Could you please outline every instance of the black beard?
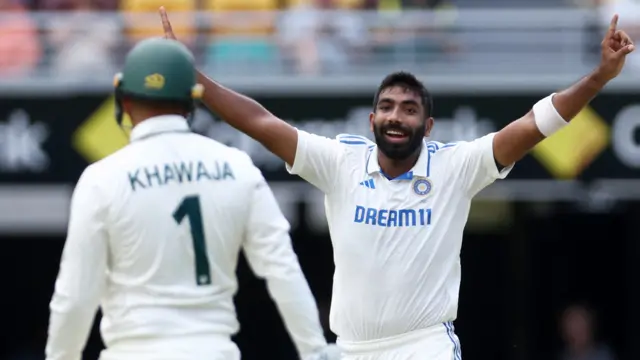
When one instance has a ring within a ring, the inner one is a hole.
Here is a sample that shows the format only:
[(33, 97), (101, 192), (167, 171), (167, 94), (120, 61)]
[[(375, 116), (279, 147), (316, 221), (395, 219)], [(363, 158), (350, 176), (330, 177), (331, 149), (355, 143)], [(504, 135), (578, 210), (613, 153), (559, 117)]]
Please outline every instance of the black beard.
[[(388, 125), (380, 127), (374, 126), (374, 132), (375, 140), (379, 150), (390, 159), (395, 160), (402, 160), (406, 159), (416, 152), (421, 146), (426, 130), (426, 121), (425, 124), (416, 129), (412, 129), (401, 125)], [(393, 144), (386, 141), (384, 134), (386, 130), (397, 129), (407, 133), (409, 137), (409, 141), (404, 144)]]

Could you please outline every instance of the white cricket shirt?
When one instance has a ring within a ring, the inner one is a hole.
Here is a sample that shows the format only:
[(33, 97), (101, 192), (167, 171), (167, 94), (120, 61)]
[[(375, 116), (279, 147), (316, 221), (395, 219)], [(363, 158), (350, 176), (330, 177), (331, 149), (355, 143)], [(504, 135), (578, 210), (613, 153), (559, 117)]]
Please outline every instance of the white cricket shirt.
[(163, 116), (144, 121), (133, 129), (130, 144), (114, 154), (87, 167), (77, 184), (72, 199), (68, 232), (54, 294), (50, 304), (51, 314), (46, 354), (48, 360), (79, 360), (98, 306), (102, 307), (101, 333), (107, 348), (117, 347), (121, 340), (174, 338), (180, 336), (232, 335), (239, 329), (232, 298), (237, 290), (236, 269), (239, 252), (244, 250), (250, 265), (257, 275), (266, 279), (269, 292), (276, 302), (298, 351), (304, 355), (314, 352), (326, 345), (316, 305), (290, 243), (289, 226), (259, 170), (245, 153), (189, 131), (186, 120), (177, 116)]
[(451, 321), (456, 319), (461, 270), (459, 258), (463, 232), (473, 196), (496, 179), (506, 177), (511, 167), (498, 172), (493, 153), (493, 133), (471, 142), (446, 144), (424, 141), (419, 159), (411, 171), (391, 181), (380, 171), (375, 144), (363, 137), (352, 135), (339, 135), (335, 140), (299, 131), (295, 164), (286, 166), (290, 173), (299, 175), (325, 193), (325, 206), (329, 229), (333, 244), (335, 268), (330, 320), (332, 330), (342, 339), (348, 341), (365, 341), (389, 337)]

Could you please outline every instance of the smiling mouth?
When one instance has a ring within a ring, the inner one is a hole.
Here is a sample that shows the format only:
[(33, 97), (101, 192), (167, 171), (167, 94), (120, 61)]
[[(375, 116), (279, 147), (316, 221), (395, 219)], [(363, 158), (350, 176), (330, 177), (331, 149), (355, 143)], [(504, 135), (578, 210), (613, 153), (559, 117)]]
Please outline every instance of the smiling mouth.
[(407, 133), (401, 130), (397, 129), (389, 129), (384, 132), (385, 138), (390, 142), (394, 143), (398, 143), (405, 142), (409, 137)]

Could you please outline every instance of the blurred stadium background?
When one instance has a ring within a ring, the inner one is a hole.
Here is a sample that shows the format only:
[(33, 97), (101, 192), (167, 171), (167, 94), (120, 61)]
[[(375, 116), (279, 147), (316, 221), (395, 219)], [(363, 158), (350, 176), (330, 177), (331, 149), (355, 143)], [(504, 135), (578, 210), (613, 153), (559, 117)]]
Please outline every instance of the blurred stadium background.
[[(162, 35), (156, 9), (162, 4), (168, 9), (179, 38), (191, 47), (202, 70), (225, 84), (254, 97), (277, 114), (304, 129), (328, 136), (343, 132), (369, 134), (367, 118), (376, 86), (386, 73), (401, 69), (417, 72), (435, 95), (436, 127), (432, 137), (440, 141), (469, 140), (495, 130), (526, 112), (536, 100), (577, 80), (596, 64), (603, 28), (615, 11), (621, 15), (621, 26), (637, 39), (640, 29), (640, 0), (164, 0), (0, 0), (0, 237), (0, 359), (21, 360), (43, 359), (50, 299), (64, 241), (70, 193), (84, 167), (125, 145), (127, 140), (113, 121), (112, 79), (128, 49), (140, 38)], [(620, 359), (640, 359), (638, 274), (640, 270), (640, 55), (632, 54), (625, 71), (564, 132), (538, 146), (533, 153), (516, 166), (509, 179), (496, 183), (481, 193), (472, 208), (462, 252), (463, 275), (457, 328), (467, 360), (612, 359), (605, 349)], [(198, 109), (193, 130), (247, 151), (262, 169), (292, 225), (294, 246), (319, 304), (329, 340), (336, 339), (327, 326), (333, 264), (321, 193), (297, 178), (286, 175), (283, 164), (254, 141), (228, 127), (205, 109)], [(261, 281), (254, 278), (243, 260), (239, 267), (240, 289), (236, 301), (242, 328), (236, 339), (246, 359), (295, 359), (293, 347)], [(95, 326), (85, 352), (85, 359), (96, 359), (102, 345)], [(591, 357), (558, 357), (570, 348)]]

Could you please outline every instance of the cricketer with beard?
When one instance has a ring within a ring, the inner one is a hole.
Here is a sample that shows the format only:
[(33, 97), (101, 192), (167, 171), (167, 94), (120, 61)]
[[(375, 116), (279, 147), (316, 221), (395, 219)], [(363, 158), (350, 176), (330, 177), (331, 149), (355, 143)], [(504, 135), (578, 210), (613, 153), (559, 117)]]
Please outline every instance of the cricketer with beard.
[[(310, 134), (283, 121), (253, 100), (235, 92), (200, 74), (199, 81), (205, 88), (203, 103), (226, 122), (255, 139), (286, 162), (289, 173), (298, 175), (324, 192), (326, 213), (333, 245), (335, 269), (330, 317), (331, 329), (338, 335), (338, 343), (346, 360), (448, 360), (461, 358), (461, 348), (452, 325), (457, 315), (461, 267), (459, 258), (464, 230), (473, 196), (496, 180), (506, 177), (513, 165), (541, 141), (566, 126), (598, 93), (606, 84), (620, 73), (627, 55), (635, 49), (628, 35), (618, 29), (615, 15), (601, 45), (601, 62), (593, 71), (567, 89), (551, 94), (532, 105), (532, 109), (500, 130), (472, 141), (446, 144), (430, 140), (429, 135), (434, 125), (432, 97), (423, 84), (412, 74), (399, 72), (388, 75), (378, 87), (369, 121), (376, 143), (357, 135), (340, 135), (335, 139)], [(160, 12), (166, 38), (175, 38), (165, 11), (161, 7)]]

